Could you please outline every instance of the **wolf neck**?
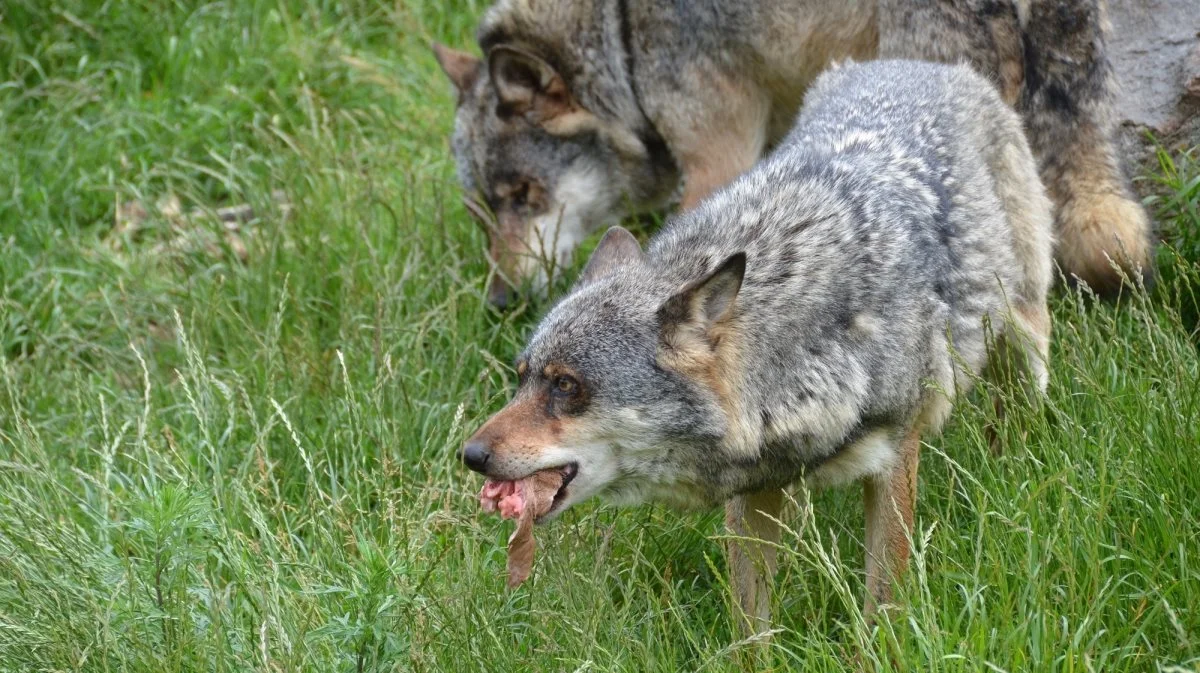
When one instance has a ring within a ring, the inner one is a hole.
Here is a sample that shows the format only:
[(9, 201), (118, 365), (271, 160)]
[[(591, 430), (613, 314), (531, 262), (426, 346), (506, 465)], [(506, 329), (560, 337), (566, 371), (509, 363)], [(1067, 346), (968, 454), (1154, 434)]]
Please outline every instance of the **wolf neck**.
[(636, 54), (633, 47), (632, 22), (629, 7), (630, 0), (616, 0), (616, 15), (620, 40), (620, 58), (629, 94), (641, 118), (635, 131), (644, 145), (651, 160), (657, 163), (670, 163), (665, 168), (672, 171), (676, 168), (669, 148), (663, 136), (646, 111), (638, 85), (636, 74)]

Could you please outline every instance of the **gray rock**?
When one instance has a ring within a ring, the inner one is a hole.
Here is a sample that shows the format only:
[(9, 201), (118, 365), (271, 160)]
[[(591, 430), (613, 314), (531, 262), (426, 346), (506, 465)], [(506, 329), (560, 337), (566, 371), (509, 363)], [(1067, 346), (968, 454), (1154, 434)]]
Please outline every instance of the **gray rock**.
[(1133, 164), (1142, 164), (1152, 156), (1153, 146), (1146, 140), (1146, 131), (1150, 131), (1159, 142), (1172, 149), (1186, 149), (1200, 144), (1200, 0), (1109, 0), (1109, 12), (1112, 28), (1109, 39), (1110, 52), (1121, 89), (1117, 109), (1123, 132), (1122, 144)]

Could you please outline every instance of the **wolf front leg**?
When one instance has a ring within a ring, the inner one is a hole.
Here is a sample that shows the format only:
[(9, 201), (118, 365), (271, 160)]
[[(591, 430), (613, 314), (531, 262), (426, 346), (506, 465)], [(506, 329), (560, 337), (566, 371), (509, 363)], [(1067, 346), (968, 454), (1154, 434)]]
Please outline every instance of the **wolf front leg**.
[(863, 612), (869, 620), (879, 607), (892, 600), (892, 580), (899, 577), (907, 570), (916, 498), (920, 442), (920, 427), (911, 429), (899, 445), (898, 459), (890, 469), (883, 473), (865, 478), (864, 493), (866, 516), (866, 593)]
[(770, 627), (770, 590), (777, 565), (776, 547), (780, 539), (780, 528), (777, 522), (783, 505), (783, 491), (777, 488), (732, 498), (726, 505), (726, 523), (732, 537), (727, 544), (728, 569), (739, 626), (746, 637), (764, 632)]

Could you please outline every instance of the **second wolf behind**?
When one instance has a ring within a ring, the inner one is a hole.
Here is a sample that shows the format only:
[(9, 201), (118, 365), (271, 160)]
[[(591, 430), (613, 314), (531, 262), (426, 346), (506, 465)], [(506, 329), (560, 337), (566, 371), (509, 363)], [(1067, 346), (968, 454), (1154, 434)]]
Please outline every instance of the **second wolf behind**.
[(605, 235), (573, 290), (543, 318), (517, 362), (520, 383), (514, 398), (464, 445), (462, 459), (493, 481), (519, 480), (546, 470), (561, 470), (562, 482), (545, 519), (597, 494), (623, 504), (654, 500), (685, 506), (726, 502), (729, 527), (743, 542), (730, 543), (729, 573), (748, 627), (765, 629), (783, 487), (802, 478), (819, 487), (861, 480), (865, 483), (868, 610), (891, 599), (891, 580), (908, 562), (921, 436), (939, 430), (954, 401), (989, 364), (988, 328), (1008, 345), (1032, 390), (1044, 390), (1051, 324), (1046, 301), (1052, 277), (1052, 211), (1017, 116), (991, 86), (968, 68), (904, 61), (884, 61), (836, 68), (821, 76), (808, 94), (796, 127), (772, 155), (694, 208), (670, 220), (644, 253), (630, 233), (615, 227)]
[(1150, 265), (1149, 221), (1122, 176), (1112, 144), (1115, 81), (1105, 42), (1105, 0), (689, 0), (574, 0), (570, 1), (497, 0), (482, 19), (477, 35), (484, 59), (437, 45), (438, 59), (460, 93), (452, 144), (461, 181), (473, 210), (491, 224), (490, 252), (499, 270), (489, 296), (498, 306), (509, 299), (505, 277), (515, 282), (541, 279), (547, 267), (564, 263), (584, 236), (623, 215), (664, 206), (682, 181), (682, 207), (688, 208), (747, 169), (789, 130), (805, 88), (830, 63), (846, 59), (899, 58), (968, 63), (999, 87), (1005, 100), (1021, 112), (1048, 192), (1055, 203), (1061, 267), (1102, 292), (1115, 293), (1122, 281), (1109, 258), (1123, 264), (1129, 276)]

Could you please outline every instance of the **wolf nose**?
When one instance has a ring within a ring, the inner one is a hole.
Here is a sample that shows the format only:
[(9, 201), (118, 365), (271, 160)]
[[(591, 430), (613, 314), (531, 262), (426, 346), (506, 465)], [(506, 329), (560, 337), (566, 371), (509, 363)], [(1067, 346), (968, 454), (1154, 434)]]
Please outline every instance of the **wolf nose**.
[(491, 454), (485, 442), (477, 440), (471, 440), (466, 443), (461, 453), (462, 461), (472, 470), (477, 472), (484, 473), (487, 464), (491, 456)]

